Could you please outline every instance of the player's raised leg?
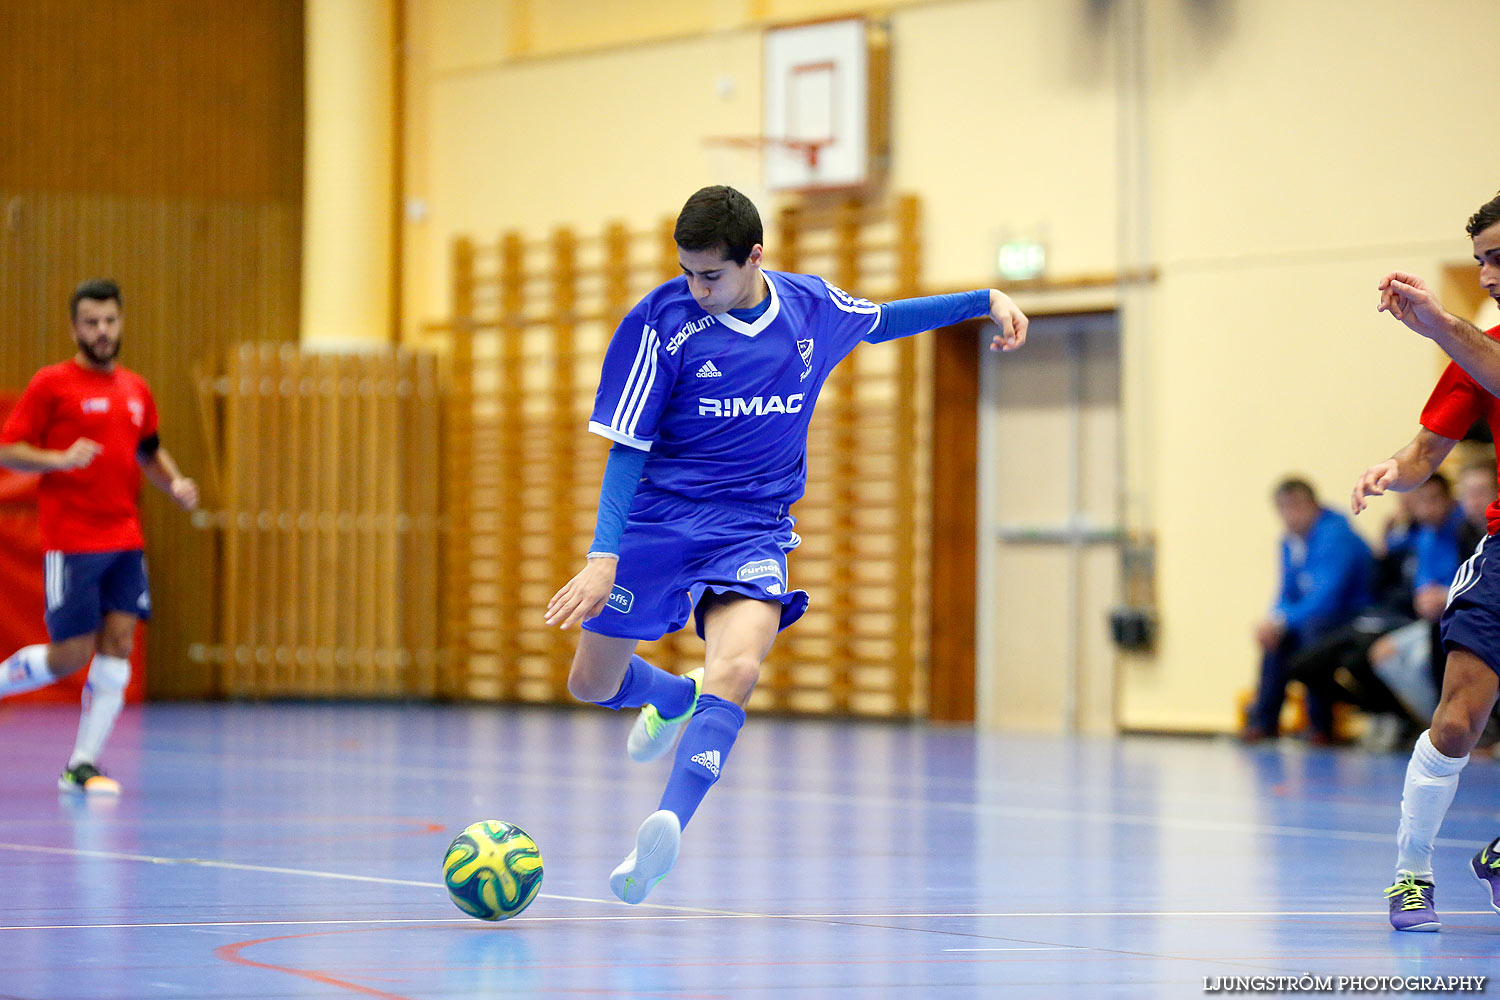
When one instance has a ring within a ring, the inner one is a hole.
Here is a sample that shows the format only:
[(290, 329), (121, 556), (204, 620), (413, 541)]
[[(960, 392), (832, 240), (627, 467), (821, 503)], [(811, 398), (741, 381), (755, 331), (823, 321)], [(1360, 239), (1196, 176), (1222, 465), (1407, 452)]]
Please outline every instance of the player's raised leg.
[(616, 710), (634, 708), (642, 709), (629, 737), (630, 756), (637, 760), (652, 760), (666, 751), (696, 704), (702, 669), (680, 676), (655, 667), (633, 652), (638, 640), (582, 631), (569, 677), (569, 691), (577, 698)]
[(87, 664), (95, 649), (95, 635), (87, 634), (58, 642), (31, 645), (21, 648), (0, 664), (0, 698), (28, 692), (50, 684), (77, 671)]
[[(1404, 931), (1435, 931), (1441, 926), (1435, 910), (1432, 861), (1435, 838), (1458, 787), (1459, 775), (1478, 740), (1500, 689), (1500, 679), (1486, 663), (1465, 649), (1449, 649), (1441, 701), (1434, 714), (1431, 727), (1418, 738), (1406, 772), (1398, 837), (1397, 875), (1389, 890), (1391, 926)], [(1486, 882), (1490, 881), (1476, 869), (1476, 875)]]
[(638, 640), (582, 631), (567, 684), (574, 697), (616, 710), (651, 705), (665, 706), (671, 714), (680, 714), (690, 709), (696, 693), (696, 684), (688, 677), (675, 675), (652, 665), (633, 652)]
[(742, 706), (748, 700), (759, 677), (761, 665), (780, 628), (782, 604), (734, 595), (705, 595), (708, 606), (703, 615), (706, 658), (702, 692), (682, 733), (668, 782), (657, 811), (647, 818), (638, 832), (636, 846), (611, 876), (611, 890), (624, 901), (633, 904), (641, 902), (675, 865), (682, 830), (719, 777), (746, 718)]

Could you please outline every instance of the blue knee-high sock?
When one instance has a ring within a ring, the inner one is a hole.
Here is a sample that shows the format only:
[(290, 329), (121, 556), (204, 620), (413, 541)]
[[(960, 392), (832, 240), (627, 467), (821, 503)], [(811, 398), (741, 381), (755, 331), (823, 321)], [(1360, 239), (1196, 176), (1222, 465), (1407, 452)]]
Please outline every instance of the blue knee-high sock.
[(701, 694), (695, 712), (685, 728), (676, 752), (673, 768), (659, 806), (676, 814), (681, 825), (685, 827), (711, 786), (718, 780), (721, 770), (745, 720), (744, 710), (734, 703), (710, 694)]
[(619, 690), (613, 697), (597, 703), (610, 709), (636, 708), (649, 704), (654, 706), (663, 718), (672, 719), (686, 711), (692, 702), (695, 686), (690, 678), (673, 674), (652, 665), (636, 654), (631, 659)]

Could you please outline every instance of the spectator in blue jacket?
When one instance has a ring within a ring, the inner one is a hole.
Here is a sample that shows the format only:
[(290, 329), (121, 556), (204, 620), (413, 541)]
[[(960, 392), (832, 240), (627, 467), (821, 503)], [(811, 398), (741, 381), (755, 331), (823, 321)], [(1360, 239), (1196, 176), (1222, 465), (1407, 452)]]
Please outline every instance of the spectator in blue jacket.
[[(1483, 531), (1468, 523), (1444, 475), (1435, 472), (1425, 483), (1400, 496), (1411, 517), (1404, 532), (1390, 531), (1386, 538), (1386, 572), (1378, 571), (1375, 602), (1346, 626), (1332, 630), (1312, 644), (1300, 648), (1287, 666), (1291, 678), (1328, 703), (1347, 702), (1368, 715), (1366, 742), (1371, 748), (1390, 748), (1408, 736), (1414, 740), (1431, 716), (1441, 678), (1432, 676), (1428, 665), (1444, 661), (1437, 623), (1446, 605), (1449, 585), (1462, 562), (1477, 545)], [(1429, 658), (1429, 645), (1437, 650), (1436, 659)]]
[[(1281, 584), (1278, 597), (1268, 617), (1256, 626), (1255, 635), (1263, 653), (1257, 697), (1249, 709), (1242, 737), (1249, 742), (1277, 736), (1290, 659), (1299, 650), (1352, 620), (1371, 603), (1374, 563), (1370, 549), (1344, 516), (1319, 504), (1315, 492), (1305, 480), (1290, 477), (1276, 486), (1272, 496), (1286, 531), (1281, 542)], [(1310, 742), (1324, 744), (1332, 741), (1332, 704), (1310, 691), (1307, 705)]]
[(1484, 533), (1468, 523), (1464, 510), (1453, 498), (1448, 480), (1438, 472), (1428, 479), (1433, 488), (1414, 491), (1414, 498), (1419, 505), (1416, 517), (1420, 528), (1415, 537), (1416, 569), (1413, 585), (1414, 608), (1418, 616), (1431, 622), (1437, 622), (1446, 606), (1449, 587), (1459, 566), (1475, 549)]

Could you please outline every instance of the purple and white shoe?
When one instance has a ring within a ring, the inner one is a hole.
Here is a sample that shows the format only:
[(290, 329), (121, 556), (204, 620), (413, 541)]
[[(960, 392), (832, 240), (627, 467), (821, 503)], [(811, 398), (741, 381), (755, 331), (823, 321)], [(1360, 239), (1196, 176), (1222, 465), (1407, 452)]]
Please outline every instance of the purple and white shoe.
[(1486, 887), (1491, 908), (1500, 914), (1500, 837), (1480, 850), (1471, 861), (1471, 868), (1477, 880)]
[(1397, 875), (1395, 883), (1384, 892), (1389, 899), (1389, 918), (1393, 929), (1401, 931), (1434, 932), (1440, 930), (1440, 922), (1434, 905), (1434, 885), (1430, 880), (1418, 878), (1410, 873), (1402, 872)]

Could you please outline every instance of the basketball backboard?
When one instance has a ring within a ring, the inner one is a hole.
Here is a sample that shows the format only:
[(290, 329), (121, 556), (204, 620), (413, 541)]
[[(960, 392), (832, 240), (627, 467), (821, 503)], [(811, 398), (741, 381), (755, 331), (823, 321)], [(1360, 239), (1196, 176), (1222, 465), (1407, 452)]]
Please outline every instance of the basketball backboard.
[(773, 28), (764, 35), (764, 93), (763, 146), (765, 184), (769, 191), (778, 192), (861, 187), (870, 180), (870, 102), (871, 64), (867, 22), (862, 17)]

